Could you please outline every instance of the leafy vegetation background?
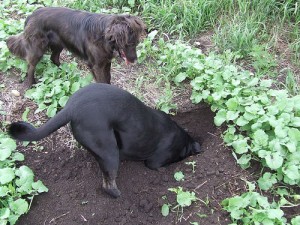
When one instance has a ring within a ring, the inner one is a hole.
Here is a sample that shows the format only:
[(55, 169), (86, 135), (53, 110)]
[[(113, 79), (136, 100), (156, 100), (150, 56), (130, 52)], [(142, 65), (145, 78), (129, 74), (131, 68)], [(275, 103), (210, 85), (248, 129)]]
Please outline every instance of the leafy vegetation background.
[[(156, 81), (165, 94), (156, 103), (156, 107), (167, 112), (174, 112), (176, 105), (172, 98), (174, 90), (184, 84), (189, 83), (192, 91), (190, 98), (193, 103), (206, 102), (216, 114), (215, 121), (216, 126), (226, 125), (223, 140), (228, 146), (232, 146), (233, 154), (239, 164), (245, 169), (251, 167), (253, 160), (261, 163), (261, 174), (256, 184), (248, 182), (249, 191), (240, 196), (234, 196), (221, 202), (224, 208), (230, 213), (232, 224), (300, 224), (300, 216), (296, 216), (289, 221), (284, 216), (283, 207), (294, 207), (299, 203), (300, 195), (294, 191), (300, 184), (300, 101), (298, 85), (299, 78), (300, 18), (299, 2), (294, 0), (283, 1), (273, 0), (235, 1), (227, 0), (215, 1), (183, 0), (147, 1), (136, 0), (88, 1), (77, 0), (73, 1), (16, 1), (4, 0), (0, 11), (0, 67), (5, 76), (12, 69), (20, 70), (24, 78), (26, 67), (25, 62), (12, 56), (6, 47), (5, 40), (8, 36), (21, 32), (23, 28), (24, 18), (39, 6), (57, 5), (104, 13), (130, 13), (139, 15), (146, 21), (150, 35), (139, 45), (139, 63), (156, 74)], [(47, 190), (40, 181), (34, 182), (32, 170), (25, 166), (18, 167), (15, 162), (23, 159), (22, 155), (16, 151), (16, 144), (5, 133), (5, 122), (2, 122), (0, 140), (1, 162), (0, 187), (1, 203), (0, 220), (2, 224), (10, 223), (14, 224), (18, 217), (26, 212), (34, 195)], [(39, 111), (44, 111), (50, 118), (66, 103), (70, 95), (83, 86), (91, 82), (91, 76), (85, 71), (83, 76), (75, 61), (64, 64), (59, 69), (52, 65), (46, 56), (37, 69), (37, 75), (43, 75), (36, 86), (26, 92), (26, 96), (37, 103)], [(213, 47), (205, 55), (198, 47), (198, 37), (205, 32), (210, 32)], [(179, 207), (186, 207), (196, 200), (195, 194), (185, 192), (180, 189), (172, 189), (180, 198)], [(162, 213), (167, 217), (169, 211), (168, 205), (164, 205)], [(143, 73), (138, 81), (143, 82)], [(5, 108), (0, 112), (5, 114)]]

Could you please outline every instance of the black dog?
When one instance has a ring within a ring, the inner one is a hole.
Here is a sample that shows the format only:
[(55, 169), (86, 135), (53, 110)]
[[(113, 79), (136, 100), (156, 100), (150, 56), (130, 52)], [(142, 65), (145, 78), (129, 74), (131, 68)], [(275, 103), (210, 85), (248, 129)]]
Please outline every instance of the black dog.
[(200, 152), (200, 145), (196, 142), (166, 114), (162, 112), (146, 106), (134, 96), (123, 90), (107, 84), (90, 84), (73, 94), (64, 108), (57, 115), (50, 119), (47, 123), (36, 129), (28, 123), (24, 122), (16, 122), (11, 124), (9, 128), (9, 133), (13, 138), (24, 141), (37, 141), (43, 138), (70, 122), (73, 134), (77, 141), (94, 155), (98, 162), (103, 174), (103, 187), (105, 191), (115, 198), (121, 194), (117, 187), (115, 179), (116, 179), (119, 165), (119, 160), (123, 159), (138, 160), (144, 160), (147, 167), (154, 169), (179, 161), (189, 156)]
[(146, 28), (142, 20), (135, 16), (125, 15), (111, 15), (99, 14), (65, 8), (55, 7), (46, 7), (35, 10), (26, 20), (25, 23), (24, 32), (19, 35), (9, 37), (7, 40), (7, 45), (10, 51), (15, 55), (26, 60), (28, 64), (26, 86), (30, 87), (35, 83), (34, 72), (37, 64), (48, 49), (52, 50), (51, 61), (59, 67), (60, 63), (59, 58), (61, 51), (65, 48), (86, 61), (93, 75), (96, 82), (110, 83), (111, 76), (110, 72), (113, 55), (114, 50), (118, 51), (120, 56), (128, 63), (133, 63), (137, 58), (136, 48), (141, 38), (145, 33)]

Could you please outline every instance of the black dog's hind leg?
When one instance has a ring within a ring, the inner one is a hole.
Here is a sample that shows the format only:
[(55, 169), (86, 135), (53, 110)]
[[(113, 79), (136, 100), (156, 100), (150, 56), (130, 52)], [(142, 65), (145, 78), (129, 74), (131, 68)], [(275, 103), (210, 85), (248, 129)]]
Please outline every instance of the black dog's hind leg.
[[(119, 150), (117, 145), (117, 141), (115, 136), (113, 130), (107, 127), (100, 130), (99, 129), (95, 130), (97, 132), (90, 131), (91, 129), (85, 131), (79, 127), (71, 126), (76, 128), (72, 130), (76, 139), (92, 153), (96, 159), (101, 169), (103, 176), (103, 189), (110, 195), (115, 198), (119, 197), (121, 193), (118, 188), (116, 182), (117, 175), (119, 166)], [(97, 127), (103, 127), (98, 125), (97, 125)]]

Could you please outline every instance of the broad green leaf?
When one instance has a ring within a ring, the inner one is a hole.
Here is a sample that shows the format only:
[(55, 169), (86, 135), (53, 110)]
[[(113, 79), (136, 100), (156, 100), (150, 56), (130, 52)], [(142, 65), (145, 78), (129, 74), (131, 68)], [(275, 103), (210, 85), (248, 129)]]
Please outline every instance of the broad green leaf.
[(0, 161), (3, 161), (7, 159), (16, 148), (16, 143), (13, 139), (9, 138), (1, 138), (0, 141)]
[(234, 141), (232, 144), (233, 148), (234, 148), (236, 153), (241, 154), (248, 152), (249, 148), (249, 145), (247, 143), (247, 139), (241, 139)]
[(283, 158), (280, 154), (279, 152), (273, 152), (269, 154), (265, 157), (267, 165), (272, 169), (275, 170), (281, 167), (283, 163)]
[(266, 134), (264, 130), (260, 129), (258, 130), (256, 130), (253, 135), (254, 142), (260, 146), (263, 146), (264, 147), (268, 145), (268, 139), (269, 139), (267, 134)]
[[(0, 224), (2, 225), (1, 223), (1, 219), (2, 220), (9, 218), (10, 214), (10, 209), (6, 207), (4, 207), (0, 209)], [(6, 224), (5, 222), (4, 225)]]
[(24, 121), (28, 121), (27, 117), (29, 112), (30, 112), (30, 108), (28, 107), (26, 107), (26, 108), (22, 115), (22, 120)]
[(166, 217), (167, 216), (169, 215), (169, 210), (170, 212), (169, 205), (168, 204), (164, 204), (161, 209), (161, 211), (162, 215)]
[(300, 223), (300, 215), (299, 215), (295, 217), (291, 220), (291, 224), (294, 225), (299, 225)]
[(185, 176), (184, 175), (182, 171), (179, 171), (175, 173), (174, 176), (174, 177), (176, 181), (180, 181), (184, 179)]
[(57, 111), (57, 107), (53, 105), (50, 105), (47, 110), (47, 116), (52, 117), (54, 117), (55, 116)]
[(298, 127), (300, 127), (300, 117), (295, 117), (293, 118), (292, 118), (291, 122), (291, 126)]
[(300, 142), (300, 133), (299, 129), (294, 128), (290, 128), (288, 131), (288, 135), (290, 139), (291, 140), (295, 142)]
[(187, 74), (185, 73), (181, 73), (183, 72), (180, 73), (176, 76), (174, 80), (175, 80), (175, 82), (179, 83), (185, 80), (187, 76)]
[(27, 202), (23, 199), (18, 199), (14, 201), (9, 203), (9, 206), (10, 208), (15, 214), (20, 215), (21, 215), (27, 212), (29, 206)]
[(285, 138), (288, 134), (288, 130), (289, 129), (282, 127), (280, 124), (276, 126), (274, 130), (275, 133), (277, 137), (281, 138)]
[(268, 88), (272, 86), (273, 80), (268, 79), (270, 80), (265, 79), (267, 80), (261, 80), (260, 82), (260, 86), (263, 87)]
[(270, 205), (268, 201), (268, 198), (264, 196), (260, 195), (257, 195), (256, 199), (259, 205), (264, 208), (266, 209), (270, 207)]
[(48, 192), (48, 188), (42, 183), (43, 182), (39, 180), (39, 181), (32, 183), (32, 188), (36, 190), (36, 191), (40, 193), (44, 192)]
[(78, 82), (74, 82), (71, 87), (71, 94), (72, 94), (78, 90), (79, 90), (80, 86), (80, 83)]
[(196, 196), (195, 198), (195, 194), (194, 192), (184, 191), (180, 191), (177, 195), (177, 203), (182, 207), (190, 206), (192, 202), (197, 200)]
[(275, 183), (277, 183), (276, 175), (274, 174), (272, 174), (268, 172), (265, 172), (263, 176), (258, 179), (258, 183), (259, 187), (261, 190), (265, 190), (265, 191), (270, 189)]
[(60, 101), (58, 102), (61, 107), (64, 107), (66, 104), (69, 98), (69, 96), (64, 96), (58, 100)]
[(232, 211), (239, 210), (237, 209), (243, 208), (248, 205), (246, 203), (246, 206), (243, 198), (239, 196), (235, 196), (235, 197), (224, 199), (226, 200), (223, 200), (221, 204), (225, 207), (225, 209), (231, 212)]
[(227, 121), (236, 120), (234, 119), (238, 118), (239, 114), (239, 111), (234, 112), (236, 111), (227, 111), (226, 115), (226, 119)]
[(8, 194), (6, 193), (9, 193), (10, 190), (9, 189), (7, 186), (0, 186), (0, 197), (4, 197)]
[(220, 110), (219, 110), (214, 118), (214, 122), (216, 126), (221, 126), (226, 120), (226, 111), (222, 109)]
[(235, 111), (236, 110), (238, 106), (238, 102), (236, 98), (231, 98), (225, 103), (228, 108), (228, 110), (233, 111)]
[(249, 154), (243, 154), (237, 161), (237, 162), (242, 168), (243, 169), (247, 169), (250, 165), (251, 155)]
[(237, 125), (242, 127), (243, 126), (249, 123), (250, 122), (246, 119), (245, 118), (244, 116), (240, 116), (237, 120), (236, 123)]
[(12, 154), (12, 159), (15, 161), (24, 161), (24, 159), (25, 159), (23, 154), (19, 152), (14, 152), (16, 153)]
[(300, 179), (300, 166), (292, 165), (288, 165), (287, 167), (283, 167), (283, 171), (285, 175), (287, 175), (288, 178), (292, 180), (296, 180)]
[(249, 86), (254, 86), (258, 84), (259, 80), (257, 77), (254, 77), (251, 81), (246, 84)]
[(32, 191), (32, 186), (34, 175), (32, 170), (27, 166), (24, 165), (15, 171), (16, 175), (17, 176), (20, 178), (16, 179), (16, 184), (18, 187), (18, 191), (21, 192), (30, 193), (31, 189)]
[(281, 216), (282, 218), (284, 214), (282, 210), (278, 208), (279, 209), (268, 209), (267, 212), (269, 218), (272, 219), (281, 219)]
[(7, 168), (0, 169), (0, 182), (1, 184), (5, 184), (11, 182), (15, 177), (15, 172), (13, 168), (5, 167)]
[(231, 211), (230, 215), (231, 217), (232, 218), (236, 220), (241, 219), (243, 217), (244, 211), (241, 209), (236, 209), (238, 210)]

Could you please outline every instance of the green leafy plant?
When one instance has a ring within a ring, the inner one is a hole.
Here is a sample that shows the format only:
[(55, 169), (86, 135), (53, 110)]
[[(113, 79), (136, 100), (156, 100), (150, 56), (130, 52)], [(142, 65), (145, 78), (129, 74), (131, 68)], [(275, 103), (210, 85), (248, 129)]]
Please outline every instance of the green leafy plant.
[(34, 181), (34, 173), (28, 166), (24, 165), (17, 167), (16, 163), (24, 160), (24, 155), (16, 150), (16, 144), (14, 140), (8, 137), (2, 132), (0, 132), (0, 198), (1, 196), (0, 205), (0, 224), (15, 224), (20, 216), (26, 213), (29, 209), (34, 196), (40, 193), (49, 191), (48, 190), (41, 181)]
[(192, 172), (195, 173), (196, 161), (192, 161), (188, 162), (185, 162), (186, 165), (191, 165), (192, 167)]
[[(283, 206), (273, 201), (274, 202), (269, 203), (268, 198), (255, 191), (255, 186), (253, 183), (247, 182), (248, 186), (248, 192), (245, 193), (239, 196), (228, 198), (222, 201), (222, 205), (224, 209), (230, 213), (230, 216), (233, 222), (232, 224), (287, 224), (287, 219), (284, 217), (284, 213), (281, 208)], [(297, 216), (291, 220), (292, 224), (296, 224), (299, 220), (299, 216)]]
[(185, 175), (184, 175), (182, 171), (179, 171), (175, 173), (174, 176), (174, 177), (176, 181), (180, 181), (184, 180)]
[(43, 77), (40, 78), (38, 83), (31, 89), (27, 91), (25, 95), (26, 97), (34, 100), (38, 104), (38, 108), (35, 113), (45, 110), (48, 117), (52, 117), (56, 114), (57, 110), (64, 106), (71, 95), (75, 92), (80, 88), (88, 84), (92, 81), (92, 76), (81, 77), (79, 69), (77, 69), (77, 65), (74, 61), (68, 64), (64, 63), (61, 64), (60, 68), (50, 64), (50, 60), (46, 60), (48, 62), (42, 61), (47, 64), (44, 67), (43, 62), (37, 69), (37, 74), (43, 73)]
[(168, 190), (172, 192), (176, 193), (176, 201), (175, 206), (172, 207), (172, 205), (173, 204), (163, 204), (161, 211), (162, 215), (165, 216), (169, 215), (170, 210), (170, 206), (172, 211), (176, 211), (178, 216), (178, 213), (180, 213), (180, 215), (178, 218), (180, 221), (183, 214), (183, 210), (185, 207), (189, 207), (192, 203), (198, 200), (199, 200), (196, 196), (194, 192), (186, 191), (184, 191), (182, 187), (177, 187), (175, 188), (169, 188)]

